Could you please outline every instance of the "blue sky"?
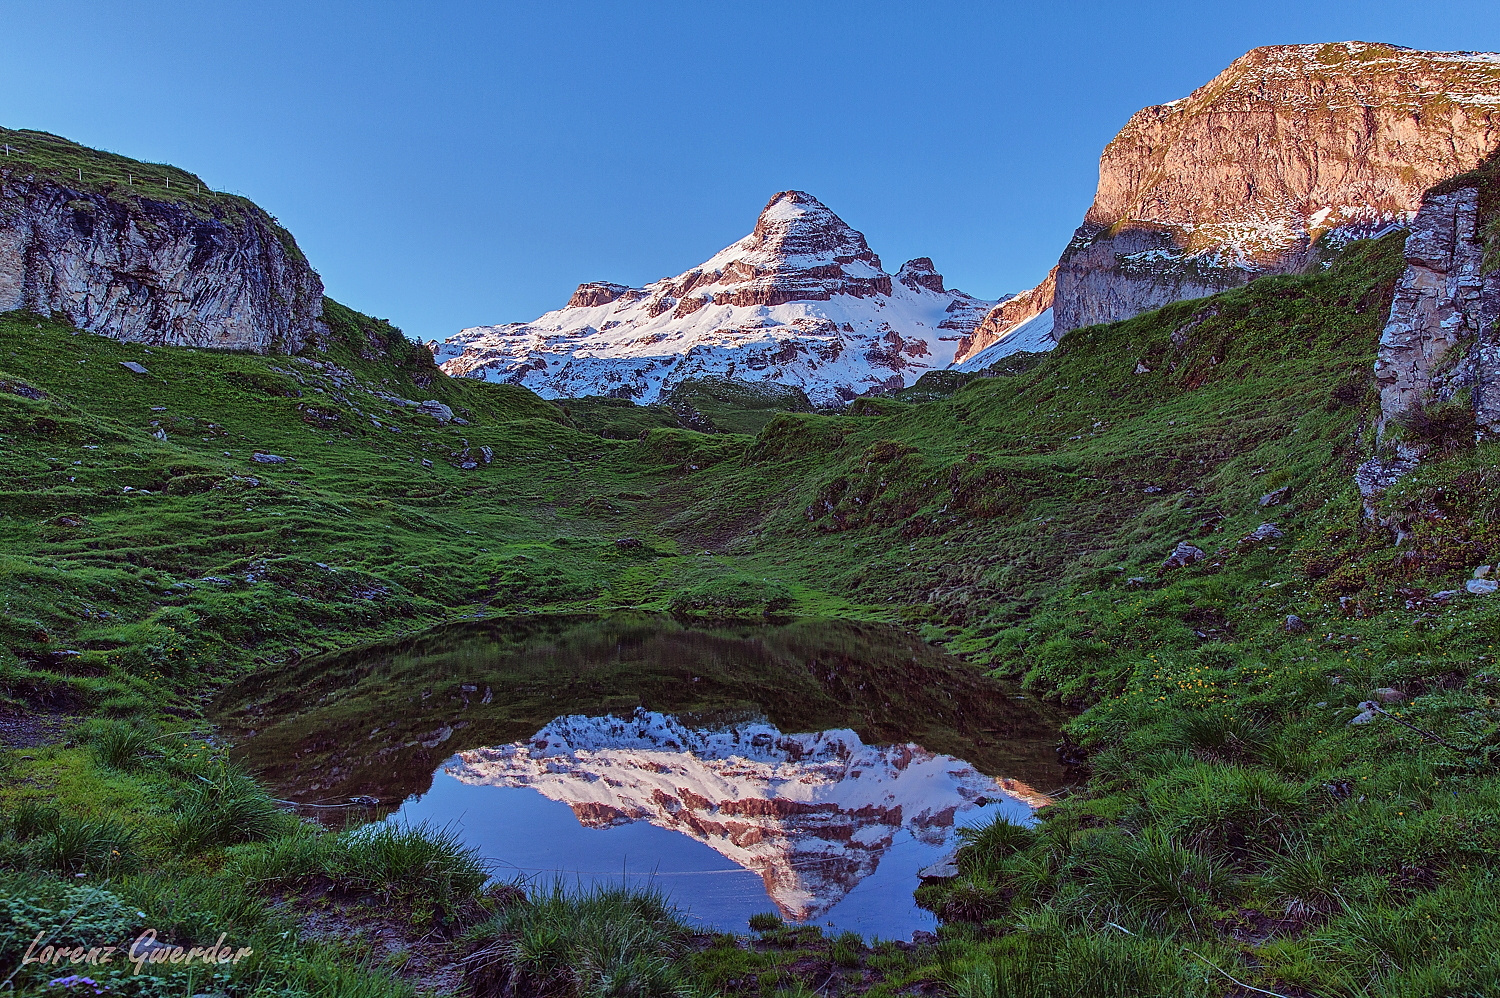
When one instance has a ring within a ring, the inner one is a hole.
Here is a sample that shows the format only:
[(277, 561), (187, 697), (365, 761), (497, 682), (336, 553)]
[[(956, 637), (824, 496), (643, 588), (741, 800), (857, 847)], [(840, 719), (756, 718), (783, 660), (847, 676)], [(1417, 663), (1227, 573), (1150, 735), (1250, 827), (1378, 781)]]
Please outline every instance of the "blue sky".
[(429, 339), (468, 325), (529, 319), (564, 302), (577, 282), (606, 279), (637, 285), (684, 270), (747, 232), (770, 194), (791, 187), (812, 192), (867, 236), (891, 272), (910, 256), (931, 256), (952, 285), (986, 298), (1030, 286), (1050, 268), (1092, 197), (1100, 149), (1137, 108), (1186, 95), (1251, 46), (1356, 39), (1436, 49), (1500, 50), (1500, 6), (1405, 0), (1198, 3), (718, 2), (684, 3), (385, 3), (15, 2), (0, 0), (0, 124), (51, 131), (87, 144), (196, 171), (215, 187), (250, 195), (292, 229), (336, 298)]

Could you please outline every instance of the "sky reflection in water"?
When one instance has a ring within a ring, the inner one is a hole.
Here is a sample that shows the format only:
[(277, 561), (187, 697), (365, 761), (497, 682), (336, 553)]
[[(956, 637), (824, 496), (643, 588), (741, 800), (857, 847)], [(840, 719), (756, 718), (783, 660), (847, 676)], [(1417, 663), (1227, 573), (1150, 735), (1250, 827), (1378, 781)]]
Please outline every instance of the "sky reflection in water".
[(966, 762), (910, 744), (868, 746), (850, 729), (788, 735), (763, 722), (693, 728), (668, 715), (640, 710), (632, 717), (560, 717), (528, 740), (457, 753), (437, 771), (430, 792), (410, 800), (387, 820), (447, 824), (494, 865), (497, 878), (563, 879), (569, 883), (651, 883), (665, 892), (696, 924), (727, 931), (744, 931), (752, 913), (771, 911), (833, 931), (855, 931), (867, 937), (908, 938), (916, 929), (932, 929), (936, 920), (912, 902), (920, 871), (952, 852), (958, 827), (983, 823), (998, 814), (1027, 823), (1040, 797), (1024, 785), (983, 775)]

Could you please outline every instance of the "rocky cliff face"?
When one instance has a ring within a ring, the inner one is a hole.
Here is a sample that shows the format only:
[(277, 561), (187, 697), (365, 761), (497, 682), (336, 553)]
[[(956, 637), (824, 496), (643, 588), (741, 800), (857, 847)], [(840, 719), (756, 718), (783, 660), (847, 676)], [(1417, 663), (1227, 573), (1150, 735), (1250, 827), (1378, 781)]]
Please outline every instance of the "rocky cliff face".
[(1409, 223), (1427, 187), (1474, 167), (1500, 140), (1500, 57), (1492, 54), (1420, 52), (1393, 46), (1350, 43), (1255, 48), (1190, 96), (1138, 112), (1103, 152), (1096, 198), (1057, 267), (1054, 324), (1059, 333), (1089, 324), (1123, 319), (1173, 301), (1215, 293), (1263, 274), (1295, 272), (1307, 266), (1316, 249)]
[(1375, 374), (1380, 393), (1380, 415), (1377, 426), (1381, 454), (1361, 467), (1357, 479), (1367, 499), (1385, 488), (1443, 442), (1442, 433), (1473, 433), (1480, 439), (1500, 435), (1500, 335), (1494, 326), (1500, 317), (1500, 271), (1485, 268), (1496, 256), (1494, 221), (1500, 214), (1500, 160), (1491, 159), (1480, 169), (1438, 185), (1428, 193), (1414, 219), (1405, 246), (1406, 268), (1396, 288), (1389, 318), (1378, 347)]
[[(1500, 433), (1500, 346), (1496, 342), (1495, 321), (1500, 315), (1500, 274), (1484, 272), (1485, 238), (1480, 218), (1480, 192), (1477, 186), (1461, 186), (1429, 195), (1414, 220), (1405, 250), (1407, 267), (1397, 286), (1388, 323), (1381, 337), (1375, 369), (1381, 396), (1381, 430), (1413, 408), (1453, 399), (1460, 391), (1469, 390), (1481, 433)], [(1405, 440), (1399, 445), (1407, 457), (1420, 457), (1420, 443)]]
[(261, 209), (244, 199), (203, 190), (198, 179), (180, 171), (102, 154), (43, 133), (2, 130), (11, 155), (0, 157), (0, 311), (19, 309), (61, 315), (81, 329), (132, 342), (292, 353), (313, 339), (322, 310), (322, 284), (290, 236)]
[(947, 288), (929, 259), (918, 257), (889, 275), (862, 235), (808, 193), (787, 190), (771, 198), (750, 234), (686, 273), (639, 288), (601, 282), (581, 285), (565, 307), (530, 322), (470, 328), (433, 348), (448, 374), (522, 384), (547, 398), (610, 395), (651, 403), (686, 378), (712, 376), (797, 385), (817, 403), (836, 403), (870, 391), (898, 389), (952, 361), (956, 345), (968, 335), (993, 304)]

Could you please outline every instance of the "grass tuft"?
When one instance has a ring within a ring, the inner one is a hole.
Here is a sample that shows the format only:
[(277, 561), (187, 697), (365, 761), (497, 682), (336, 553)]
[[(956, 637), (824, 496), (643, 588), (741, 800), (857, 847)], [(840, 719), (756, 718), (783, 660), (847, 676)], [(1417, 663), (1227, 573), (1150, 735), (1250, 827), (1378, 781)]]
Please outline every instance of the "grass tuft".
[(772, 912), (764, 912), (751, 915), (748, 923), (751, 930), (758, 932), (772, 932), (786, 927), (784, 921), (780, 915)]
[(349, 893), (373, 895), (387, 902), (402, 902), (413, 906), (453, 908), (473, 902), (490, 877), (474, 849), (464, 846), (453, 831), (423, 824), (409, 825), (381, 822), (337, 834), (300, 830), (260, 843), (238, 847), (231, 851), (230, 867), (236, 877), (264, 889), (305, 886), (321, 879)]
[(148, 722), (133, 722), (116, 719), (97, 719), (80, 726), (77, 735), (80, 740), (90, 745), (96, 758), (101, 764), (117, 769), (125, 770), (137, 768), (147, 756), (154, 752), (161, 731)]
[(199, 775), (192, 779), (175, 811), (175, 824), (171, 833), (174, 843), (181, 848), (197, 850), (224, 845), (265, 840), (290, 833), (298, 823), (296, 818), (284, 811), (259, 784), (246, 774), (228, 766), (220, 766), (211, 777)]
[(606, 995), (615, 998), (646, 998), (693, 995), (694, 989), (684, 980), (674, 959), (681, 953), (684, 931), (673, 909), (658, 890), (597, 886), (583, 890), (570, 890), (559, 880), (533, 893), (525, 903), (511, 905), (476, 935), (485, 940), (466, 961), (466, 980), (477, 993), (529, 994), (569, 998)]
[(27, 851), (41, 867), (65, 874), (81, 873), (106, 874), (131, 867), (136, 858), (133, 854), (136, 836), (134, 831), (118, 820), (107, 818), (89, 820), (65, 815), (47, 832), (32, 841)]

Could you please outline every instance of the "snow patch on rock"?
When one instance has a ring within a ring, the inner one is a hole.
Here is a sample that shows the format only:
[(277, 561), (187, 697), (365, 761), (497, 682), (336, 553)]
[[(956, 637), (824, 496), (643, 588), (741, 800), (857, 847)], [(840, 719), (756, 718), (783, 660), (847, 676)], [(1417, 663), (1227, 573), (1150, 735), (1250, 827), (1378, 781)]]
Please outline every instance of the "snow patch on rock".
[(974, 372), (981, 371), (1007, 356), (1023, 351), (1044, 352), (1053, 348), (1057, 342), (1053, 335), (1053, 310), (1049, 308), (1040, 314), (1010, 330), (999, 340), (961, 362), (952, 365), (953, 369), (962, 372)]

